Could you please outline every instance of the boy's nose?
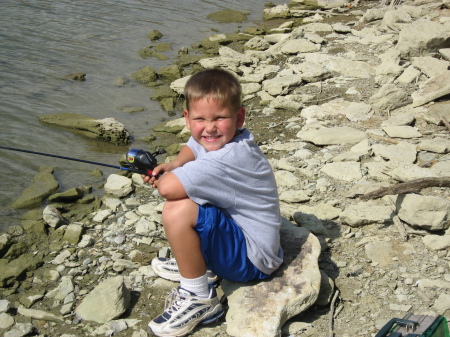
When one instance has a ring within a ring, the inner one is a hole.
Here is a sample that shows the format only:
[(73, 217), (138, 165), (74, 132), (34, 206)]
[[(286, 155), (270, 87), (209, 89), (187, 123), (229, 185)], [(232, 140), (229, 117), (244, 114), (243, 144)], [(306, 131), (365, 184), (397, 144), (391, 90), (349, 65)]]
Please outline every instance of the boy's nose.
[(216, 127), (214, 122), (209, 122), (211, 123), (207, 123), (206, 128), (205, 128), (207, 132), (211, 132), (215, 131)]

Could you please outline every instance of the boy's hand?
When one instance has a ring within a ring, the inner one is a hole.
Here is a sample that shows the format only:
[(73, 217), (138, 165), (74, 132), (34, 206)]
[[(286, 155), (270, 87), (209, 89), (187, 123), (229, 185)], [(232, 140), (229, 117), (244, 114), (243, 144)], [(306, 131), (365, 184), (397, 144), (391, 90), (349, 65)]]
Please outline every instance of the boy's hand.
[[(172, 171), (178, 167), (182, 166), (186, 163), (195, 159), (194, 153), (192, 151), (189, 147), (185, 145), (177, 156), (173, 161), (167, 163), (163, 163), (155, 167), (152, 172), (152, 176), (142, 175), (144, 182), (149, 184), (153, 186), (154, 188), (158, 188), (159, 179), (157, 177), (158, 175), (166, 173)], [(184, 188), (181, 189), (184, 191)]]
[(157, 183), (158, 179), (157, 176), (164, 173), (172, 170), (170, 163), (162, 163), (154, 168), (152, 171), (152, 176), (145, 175), (141, 175), (145, 183), (147, 183), (151, 185), (155, 188), (157, 188)]

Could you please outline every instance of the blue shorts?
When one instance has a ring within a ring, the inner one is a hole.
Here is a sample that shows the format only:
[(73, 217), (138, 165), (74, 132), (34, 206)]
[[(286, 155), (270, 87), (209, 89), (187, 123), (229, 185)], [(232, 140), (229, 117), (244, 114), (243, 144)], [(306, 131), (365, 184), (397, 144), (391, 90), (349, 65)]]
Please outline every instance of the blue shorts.
[(207, 268), (223, 279), (240, 282), (245, 282), (267, 278), (269, 275), (262, 272), (254, 266), (247, 256), (246, 240), (241, 229), (231, 218), (227, 216), (219, 209), (212, 205), (209, 204), (205, 205), (199, 205), (197, 222), (194, 228), (200, 237), (202, 253), (206, 262)]

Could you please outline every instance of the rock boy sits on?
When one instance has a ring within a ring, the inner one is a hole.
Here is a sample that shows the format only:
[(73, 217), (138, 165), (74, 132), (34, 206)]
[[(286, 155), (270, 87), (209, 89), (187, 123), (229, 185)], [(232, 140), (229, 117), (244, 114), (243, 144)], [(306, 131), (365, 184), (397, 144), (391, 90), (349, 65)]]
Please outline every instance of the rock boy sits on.
[[(269, 163), (255, 142), (252, 134), (244, 128), (245, 110), (241, 104), (241, 87), (235, 75), (221, 69), (209, 69), (194, 74), (187, 82), (184, 92), (187, 104), (184, 114), (191, 137), (173, 162), (161, 164), (154, 169), (152, 177), (143, 178), (155, 187), (166, 200), (162, 214), (163, 226), (175, 259), (156, 258), (151, 263), (156, 274), (164, 278), (180, 282), (180, 286), (170, 294), (164, 312), (148, 324), (150, 329), (156, 336), (182, 336), (189, 333), (200, 323), (206, 324), (216, 320), (224, 313), (212, 282), (220, 278), (242, 282), (265, 279), (281, 265), (283, 256), (279, 232), (281, 220), (277, 188), (273, 172)], [(158, 179), (154, 179), (159, 173), (165, 173)]]

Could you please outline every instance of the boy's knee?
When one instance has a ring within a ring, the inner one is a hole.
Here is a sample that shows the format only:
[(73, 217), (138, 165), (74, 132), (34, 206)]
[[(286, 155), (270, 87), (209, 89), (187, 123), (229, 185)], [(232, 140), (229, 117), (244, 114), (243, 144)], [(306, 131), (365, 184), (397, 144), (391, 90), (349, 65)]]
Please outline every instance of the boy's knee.
[(190, 199), (186, 198), (185, 199), (173, 200), (168, 200), (165, 204), (162, 213), (164, 227), (165, 226), (173, 224), (179, 225), (188, 224), (193, 227), (196, 223), (198, 214), (198, 205)]

